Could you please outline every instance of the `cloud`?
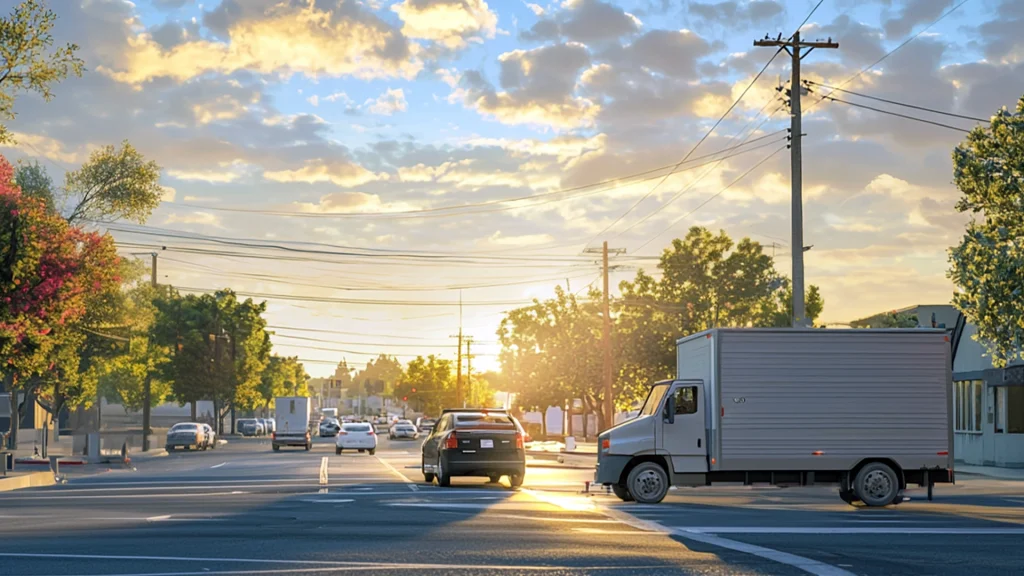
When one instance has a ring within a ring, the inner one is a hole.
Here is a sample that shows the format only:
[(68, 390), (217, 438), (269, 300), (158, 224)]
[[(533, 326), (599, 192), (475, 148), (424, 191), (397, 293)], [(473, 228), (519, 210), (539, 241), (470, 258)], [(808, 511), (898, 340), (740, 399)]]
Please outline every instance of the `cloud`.
[(917, 25), (931, 22), (941, 15), (953, 4), (954, 0), (906, 0), (900, 10), (899, 15), (884, 22), (884, 29), (888, 38), (901, 38), (910, 34)]
[(528, 8), (537, 16), (542, 16), (546, 13), (545, 9), (537, 4), (533, 3), (526, 3), (527, 8)]
[(128, 37), (129, 49), (110, 64), (96, 67), (121, 82), (136, 84), (160, 78), (170, 78), (180, 82), (209, 73), (229, 74), (242, 69), (264, 74), (349, 75), (365, 79), (399, 77), (412, 78), (423, 66), (415, 57), (416, 46), (407, 42), (404, 36), (371, 13), (347, 2), (333, 10), (320, 8), (320, 3), (302, 2), (285, 3), (274, 0), (224, 0), (215, 10), (204, 14), (203, 24), (224, 39), (195, 39), (166, 48), (158, 43), (151, 33), (143, 31)]
[(161, 186), (162, 191), (161, 198), (161, 202), (173, 202), (176, 197), (176, 189), (172, 187), (168, 186)]
[(317, 203), (303, 202), (292, 203), (292, 208), (307, 212), (321, 213), (332, 212), (362, 212), (371, 213), (404, 211), (417, 209), (417, 206), (403, 202), (382, 202), (378, 195), (352, 191), (338, 192), (321, 196)]
[(84, 162), (87, 156), (84, 151), (69, 150), (64, 142), (46, 135), (26, 133), (11, 129), (10, 134), (15, 143), (7, 143), (0, 145), (0, 147), (17, 149), (29, 156), (41, 156), (59, 162), (78, 164)]
[(525, 247), (545, 244), (553, 241), (554, 237), (549, 234), (534, 234), (511, 236), (506, 236), (500, 230), (495, 232), (486, 240), (490, 244), (502, 246)]
[(507, 124), (527, 124), (565, 129), (591, 125), (600, 107), (589, 99), (575, 95), (576, 80), (580, 72), (590, 63), (590, 56), (585, 46), (576, 43), (550, 45), (530, 50), (517, 50), (500, 55), (500, 81), (503, 91), (498, 91), (477, 71), (468, 71), (462, 75), (458, 94), (468, 106)]
[(292, 183), (296, 182), (314, 184), (314, 183), (329, 182), (340, 187), (351, 187), (386, 178), (385, 174), (376, 174), (355, 163), (343, 160), (310, 160), (302, 168), (270, 171), (264, 171), (263, 177), (271, 181)]
[(402, 31), (407, 37), (431, 41), (450, 49), (462, 48), (470, 41), (480, 41), (484, 38), (494, 38), (497, 24), (497, 16), (490, 10), (485, 0), (404, 0), (391, 8), (403, 22)]
[(166, 172), (168, 176), (181, 180), (192, 181), (203, 181), (211, 183), (228, 183), (236, 181), (242, 177), (242, 173), (231, 170), (198, 170), (176, 169), (168, 169)]
[(598, 0), (567, 0), (563, 5), (565, 9), (551, 16), (538, 20), (531, 29), (521, 34), (523, 39), (544, 41), (562, 39), (584, 43), (592, 43), (611, 40), (632, 34), (640, 30), (642, 23), (638, 18), (609, 3)]
[(688, 6), (688, 12), (706, 23), (720, 25), (730, 28), (740, 28), (756, 24), (778, 20), (785, 12), (785, 7), (779, 2), (772, 0), (756, 0), (742, 1), (731, 0), (715, 3), (691, 2)]
[(223, 227), (219, 216), (211, 213), (198, 211), (184, 214), (171, 213), (164, 220), (164, 225), (171, 224), (198, 224), (221, 228)]
[(396, 112), (404, 112), (408, 108), (403, 89), (389, 89), (375, 99), (369, 99), (364, 103), (364, 107), (372, 114), (389, 116)]

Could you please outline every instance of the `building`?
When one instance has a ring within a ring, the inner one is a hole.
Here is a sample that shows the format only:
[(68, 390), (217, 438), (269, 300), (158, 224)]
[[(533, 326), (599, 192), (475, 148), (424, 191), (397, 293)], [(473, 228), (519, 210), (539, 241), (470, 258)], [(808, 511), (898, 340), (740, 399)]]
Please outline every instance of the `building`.
[[(966, 322), (961, 314), (951, 305), (918, 305), (894, 311), (898, 313), (917, 314), (919, 327), (944, 327), (950, 332), (952, 357), (952, 386), (954, 441), (954, 454), (957, 461), (965, 464), (1017, 468), (1024, 468), (1024, 362), (1017, 361), (1004, 368), (996, 368), (983, 343), (973, 339), (977, 332), (976, 326)], [(852, 327), (877, 327), (886, 312), (850, 323)]]

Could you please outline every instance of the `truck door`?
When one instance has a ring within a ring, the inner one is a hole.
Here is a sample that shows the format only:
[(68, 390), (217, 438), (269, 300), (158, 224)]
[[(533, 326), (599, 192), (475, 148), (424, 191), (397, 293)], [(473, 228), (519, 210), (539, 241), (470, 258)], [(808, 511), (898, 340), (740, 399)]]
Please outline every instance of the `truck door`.
[(680, 381), (674, 383), (663, 404), (662, 419), (657, 440), (657, 451), (670, 457), (675, 473), (704, 473), (708, 471), (704, 405), (705, 401), (703, 383), (699, 381)]

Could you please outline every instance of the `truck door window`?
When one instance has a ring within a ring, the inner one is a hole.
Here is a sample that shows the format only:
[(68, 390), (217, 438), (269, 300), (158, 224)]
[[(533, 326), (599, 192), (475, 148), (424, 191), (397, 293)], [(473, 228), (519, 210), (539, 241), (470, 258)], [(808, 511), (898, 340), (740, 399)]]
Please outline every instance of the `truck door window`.
[(669, 388), (669, 384), (654, 385), (649, 393), (645, 403), (640, 411), (640, 415), (654, 415), (660, 408), (662, 400)]
[(680, 415), (693, 414), (697, 412), (698, 388), (694, 386), (679, 387), (674, 391), (675, 397), (675, 414)]

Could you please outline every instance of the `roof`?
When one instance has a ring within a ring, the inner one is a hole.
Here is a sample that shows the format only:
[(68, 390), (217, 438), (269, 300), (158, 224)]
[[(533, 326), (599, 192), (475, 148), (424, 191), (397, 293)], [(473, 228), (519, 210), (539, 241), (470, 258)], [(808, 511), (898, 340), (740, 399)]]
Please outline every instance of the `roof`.
[(760, 328), (738, 327), (728, 327), (726, 328), (715, 328), (703, 331), (679, 338), (675, 341), (677, 345), (684, 342), (703, 337), (710, 338), (715, 332), (773, 332), (782, 334), (805, 333), (825, 333), (832, 334), (845, 332), (858, 334), (871, 333), (905, 333), (911, 330), (918, 333), (946, 333), (943, 329), (923, 328), (908, 329), (898, 328), (836, 328), (832, 329), (814, 328)]

